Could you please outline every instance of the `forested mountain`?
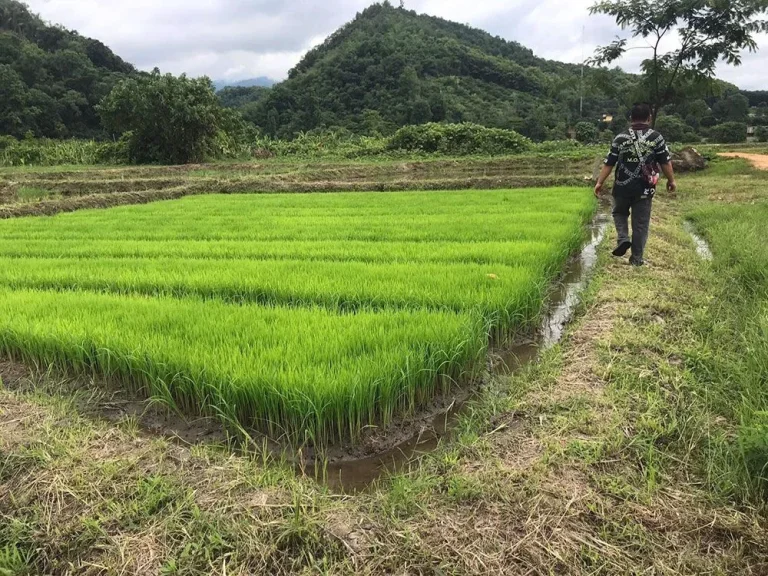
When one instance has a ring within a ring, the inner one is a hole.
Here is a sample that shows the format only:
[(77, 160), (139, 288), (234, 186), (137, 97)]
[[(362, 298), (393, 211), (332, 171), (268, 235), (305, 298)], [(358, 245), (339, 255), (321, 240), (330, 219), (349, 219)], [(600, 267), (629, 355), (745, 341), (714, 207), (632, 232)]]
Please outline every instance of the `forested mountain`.
[(216, 80), (213, 82), (217, 92), (227, 88), (239, 88), (262, 87), (268, 88), (274, 85), (276, 81), (264, 76), (259, 76), (261, 77), (247, 79), (233, 82), (224, 80)]
[[(580, 67), (536, 58), (532, 51), (520, 45), (458, 23), (394, 7), (388, 2), (372, 5), (314, 49), (291, 71), (287, 80), (275, 86), (268, 95), (246, 113), (246, 117), (272, 134), (284, 137), (315, 128), (339, 126), (363, 133), (389, 132), (402, 125), (429, 121), (474, 122), (492, 127), (513, 128), (537, 140), (565, 133), (567, 126), (580, 118)], [(632, 76), (619, 71), (586, 69), (584, 117), (592, 119), (619, 111), (621, 95), (631, 90)]]
[(0, 133), (20, 137), (30, 132), (37, 136), (62, 138), (69, 137), (90, 137), (100, 132), (100, 122), (95, 107), (119, 79), (136, 72), (134, 67), (121, 59), (102, 43), (61, 27), (47, 24), (34, 14), (23, 4), (14, 0), (0, 0)]
[(262, 100), (270, 93), (270, 88), (262, 86), (252, 86), (248, 87), (227, 87), (218, 91), (217, 95), (222, 105), (227, 108), (235, 108), (245, 112), (245, 108), (252, 104)]

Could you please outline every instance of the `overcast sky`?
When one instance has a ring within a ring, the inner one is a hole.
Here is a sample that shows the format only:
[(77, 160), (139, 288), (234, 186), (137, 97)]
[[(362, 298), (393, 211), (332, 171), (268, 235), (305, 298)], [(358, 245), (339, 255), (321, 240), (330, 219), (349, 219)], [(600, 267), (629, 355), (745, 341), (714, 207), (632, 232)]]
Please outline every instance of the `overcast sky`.
[[(26, 0), (32, 9), (46, 19), (102, 41), (124, 59), (147, 71), (158, 66), (163, 72), (186, 73), (193, 76), (207, 75), (215, 79), (236, 80), (260, 76), (283, 79), (304, 53), (370, 4), (372, 0), (89, 0)], [(568, 62), (581, 62), (583, 53), (590, 56), (595, 46), (608, 43), (619, 32), (611, 18), (588, 15), (591, 0), (405, 0), (407, 8), (472, 25), (531, 48), (538, 56)], [(762, 51), (755, 54), (745, 54), (743, 67), (721, 66), (718, 76), (747, 89), (768, 89), (768, 37), (763, 36), (758, 39)], [(619, 63), (629, 71), (636, 71), (642, 52), (634, 52), (635, 56)]]

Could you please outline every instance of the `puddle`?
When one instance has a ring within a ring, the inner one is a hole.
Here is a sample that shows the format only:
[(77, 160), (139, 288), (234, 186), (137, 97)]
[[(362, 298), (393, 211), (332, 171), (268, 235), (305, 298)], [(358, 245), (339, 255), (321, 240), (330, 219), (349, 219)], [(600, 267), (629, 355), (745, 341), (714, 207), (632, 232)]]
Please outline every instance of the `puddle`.
[(707, 241), (697, 233), (695, 227), (691, 222), (686, 220), (683, 224), (685, 230), (692, 238), (696, 247), (696, 252), (702, 260), (709, 261), (713, 261), (713, 254)]
[[(511, 374), (536, 359), (541, 351), (549, 348), (560, 342), (596, 266), (599, 246), (604, 239), (610, 220), (609, 213), (600, 212), (589, 227), (591, 236), (578, 257), (570, 261), (561, 280), (549, 295), (550, 311), (545, 317), (535, 338), (506, 350), (491, 352), (495, 374)], [(317, 475), (331, 490), (354, 493), (367, 489), (380, 477), (403, 470), (418, 457), (435, 450), (440, 440), (455, 424), (473, 393), (468, 390), (465, 396), (457, 399), (451, 407), (434, 418), (429, 426), (424, 426), (420, 432), (395, 448), (368, 458), (327, 463), (323, 474)]]

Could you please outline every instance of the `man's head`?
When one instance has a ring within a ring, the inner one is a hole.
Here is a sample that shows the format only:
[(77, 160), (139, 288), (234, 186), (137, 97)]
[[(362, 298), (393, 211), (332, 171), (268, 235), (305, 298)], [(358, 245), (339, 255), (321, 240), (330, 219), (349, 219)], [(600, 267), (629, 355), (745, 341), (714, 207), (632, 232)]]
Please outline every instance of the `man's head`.
[(649, 105), (645, 103), (637, 103), (632, 106), (631, 115), (631, 119), (632, 123), (650, 123), (652, 114), (651, 109)]

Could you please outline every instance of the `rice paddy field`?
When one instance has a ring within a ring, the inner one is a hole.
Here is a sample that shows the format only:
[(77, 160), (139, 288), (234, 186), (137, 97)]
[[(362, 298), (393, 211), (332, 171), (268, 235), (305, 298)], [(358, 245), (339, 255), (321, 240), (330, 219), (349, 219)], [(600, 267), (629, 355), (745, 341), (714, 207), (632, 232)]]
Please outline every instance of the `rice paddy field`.
[(228, 422), (294, 442), (319, 444), (356, 439), (367, 425), (387, 425), (482, 371), (489, 343), (504, 341), (530, 328), (539, 316), (549, 287), (584, 238), (584, 227), (597, 206), (585, 188), (544, 188), (522, 190), (193, 196), (151, 204), (0, 221), (0, 352), (38, 367), (103, 377), (140, 395), (158, 398), (188, 413), (220, 416)]

